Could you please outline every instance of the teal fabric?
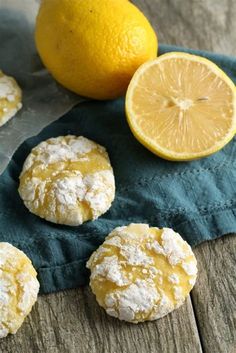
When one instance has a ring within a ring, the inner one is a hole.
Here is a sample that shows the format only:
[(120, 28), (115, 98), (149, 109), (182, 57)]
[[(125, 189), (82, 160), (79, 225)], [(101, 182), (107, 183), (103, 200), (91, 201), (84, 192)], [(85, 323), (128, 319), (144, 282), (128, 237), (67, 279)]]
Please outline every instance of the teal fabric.
[[(9, 165), (0, 178), (0, 241), (7, 241), (21, 249), (31, 258), (38, 272), (42, 294), (82, 285), (88, 282), (88, 274), (84, 264), (92, 252), (103, 242), (104, 238), (114, 227), (135, 222), (144, 222), (154, 226), (175, 228), (192, 246), (228, 233), (236, 232), (236, 166), (235, 162), (236, 146), (235, 139), (219, 152), (209, 157), (191, 162), (169, 162), (155, 156), (135, 140), (128, 127), (124, 112), (124, 98), (107, 102), (90, 101), (80, 104), (63, 117), (46, 128), (37, 136), (29, 139), (20, 146)], [(114, 170), (116, 181), (116, 197), (111, 209), (97, 220), (77, 227), (62, 226), (53, 224), (36, 217), (25, 208), (17, 192), (19, 175), (24, 161), (33, 146), (50, 137), (67, 134), (83, 135), (105, 146), (109, 153)], [(236, 83), (236, 60), (225, 56), (193, 51), (195, 53), (206, 56), (222, 67)], [(181, 49), (176, 47), (161, 46), (160, 53)]]

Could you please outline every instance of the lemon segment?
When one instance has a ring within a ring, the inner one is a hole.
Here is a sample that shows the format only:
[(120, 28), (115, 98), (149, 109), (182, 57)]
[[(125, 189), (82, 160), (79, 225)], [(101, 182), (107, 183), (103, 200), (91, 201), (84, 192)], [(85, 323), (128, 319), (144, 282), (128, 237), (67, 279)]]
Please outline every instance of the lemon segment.
[(126, 97), (126, 112), (129, 125), (134, 135), (143, 145), (154, 153), (166, 159), (179, 161), (195, 159), (209, 155), (221, 149), (233, 138), (236, 130), (236, 91), (234, 83), (229, 78), (217, 65), (202, 57), (184, 53), (172, 52), (163, 55), (142, 65), (136, 72), (129, 85)]

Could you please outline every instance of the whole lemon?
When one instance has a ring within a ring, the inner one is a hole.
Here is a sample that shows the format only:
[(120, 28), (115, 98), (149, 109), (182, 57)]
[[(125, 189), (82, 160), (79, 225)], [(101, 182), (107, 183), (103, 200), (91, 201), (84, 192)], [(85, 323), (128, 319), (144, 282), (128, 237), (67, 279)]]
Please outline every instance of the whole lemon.
[(110, 99), (118, 97), (124, 94), (131, 78), (138, 67), (144, 62), (157, 56), (157, 38), (154, 31), (145, 16), (132, 4), (126, 0), (42, 0), (36, 22), (35, 36), (37, 49), (44, 64), (58, 82), (67, 88), (81, 95), (97, 99)]

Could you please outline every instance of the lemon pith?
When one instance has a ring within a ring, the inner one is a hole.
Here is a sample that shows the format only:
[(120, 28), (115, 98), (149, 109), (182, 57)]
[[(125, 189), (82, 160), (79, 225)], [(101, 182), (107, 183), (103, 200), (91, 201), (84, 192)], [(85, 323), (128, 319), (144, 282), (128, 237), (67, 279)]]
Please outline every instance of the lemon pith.
[(126, 112), (129, 125), (134, 135), (143, 145), (154, 153), (166, 159), (173, 160), (190, 160), (210, 155), (223, 147), (233, 138), (236, 128), (236, 92), (235, 85), (225, 73), (216, 65), (205, 58), (190, 54), (175, 52), (165, 54), (154, 60), (146, 62), (136, 72), (130, 83), (126, 96)]

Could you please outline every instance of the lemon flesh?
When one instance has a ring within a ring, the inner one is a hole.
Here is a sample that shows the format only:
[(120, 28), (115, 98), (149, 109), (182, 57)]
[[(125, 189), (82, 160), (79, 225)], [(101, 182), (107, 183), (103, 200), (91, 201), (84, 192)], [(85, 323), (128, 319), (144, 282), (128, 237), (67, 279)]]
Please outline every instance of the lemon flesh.
[(143, 145), (154, 153), (166, 159), (173, 160), (190, 160), (210, 155), (223, 147), (233, 138), (236, 128), (236, 92), (235, 85), (220, 68), (210, 61), (204, 58), (190, 54), (173, 52), (165, 54), (156, 59), (143, 64), (137, 71), (130, 83), (126, 97), (126, 110), (128, 122), (134, 135)]

